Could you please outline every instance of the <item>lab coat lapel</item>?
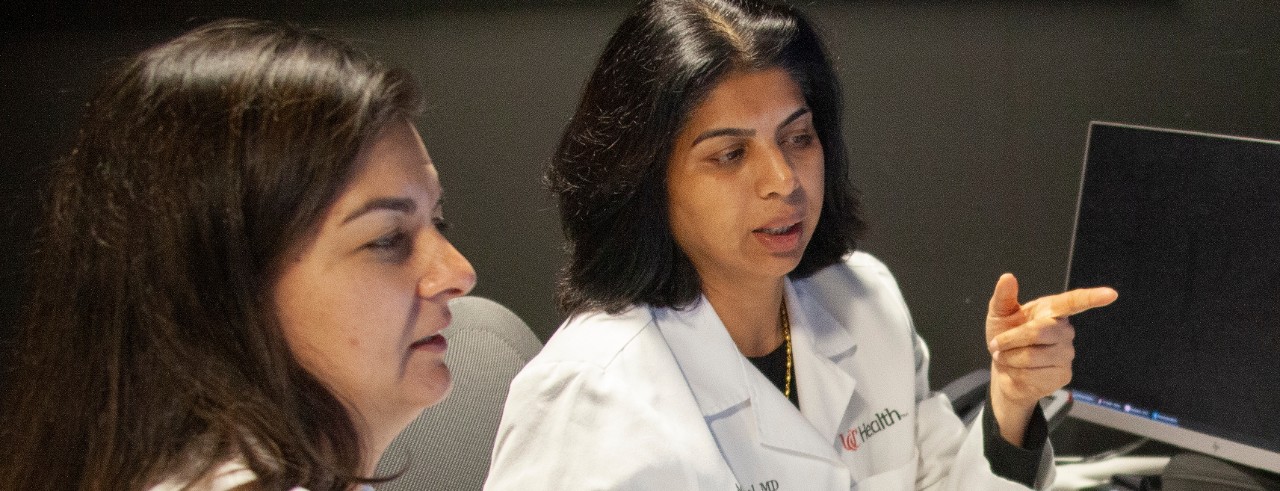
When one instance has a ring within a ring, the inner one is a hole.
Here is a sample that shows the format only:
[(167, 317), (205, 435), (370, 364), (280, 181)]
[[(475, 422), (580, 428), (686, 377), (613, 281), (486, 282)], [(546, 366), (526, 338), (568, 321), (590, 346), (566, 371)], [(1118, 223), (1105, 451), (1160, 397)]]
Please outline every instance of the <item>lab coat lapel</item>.
[[(653, 309), (655, 320), (686, 377), (704, 417), (709, 421), (733, 412), (746, 401), (752, 409), (744, 413), (752, 422), (763, 445), (838, 463), (840, 459), (833, 446), (835, 432), (828, 437), (821, 433), (739, 352), (720, 319), (704, 296), (689, 310)], [(745, 441), (751, 438), (747, 435), (740, 435), (729, 441)], [(848, 392), (853, 390), (850, 379)]]
[(717, 314), (706, 299), (702, 297), (692, 306), (685, 310), (651, 308), (657, 326), (668, 344), (690, 387), (704, 417), (713, 416), (742, 403), (750, 398), (746, 376), (741, 365), (742, 357)]
[(787, 281), (786, 288), (788, 311), (791, 324), (794, 362), (798, 384), (800, 407), (804, 416), (834, 449), (838, 437), (847, 425), (846, 418), (857, 383), (845, 367), (848, 359), (856, 354), (857, 346), (849, 333), (843, 329), (836, 319), (808, 295), (798, 295), (792, 282)]
[(756, 375), (764, 382), (752, 385), (752, 404), (756, 409), (756, 426), (762, 445), (827, 461), (838, 467), (842, 467), (842, 463), (833, 445), (834, 437), (826, 437), (800, 412), (766, 379), (757, 371)]

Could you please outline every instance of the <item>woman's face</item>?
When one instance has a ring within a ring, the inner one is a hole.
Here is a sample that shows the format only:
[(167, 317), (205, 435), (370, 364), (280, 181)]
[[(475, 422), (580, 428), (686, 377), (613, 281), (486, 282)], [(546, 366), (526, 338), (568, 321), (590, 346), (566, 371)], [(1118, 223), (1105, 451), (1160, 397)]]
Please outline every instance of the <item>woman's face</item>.
[(691, 260), (705, 287), (780, 278), (797, 266), (814, 231), (821, 211), (824, 189), (824, 154), (801, 90), (785, 70), (776, 68), (758, 71), (732, 73), (712, 89), (705, 100), (693, 110), (677, 138), (667, 172), (670, 221), (675, 240)]
[(443, 360), (446, 344), (439, 332), (451, 322), (447, 301), (467, 293), (475, 284), (475, 274), (470, 264), (441, 233), (443, 223), (442, 190), (437, 173), (416, 130), (407, 120), (388, 125), (357, 157), (352, 180), (323, 217), (315, 236), (289, 254), (273, 295), (286, 342), (302, 366), (327, 385), (362, 421), (373, 422), (410, 417), (445, 397), (452, 381)]

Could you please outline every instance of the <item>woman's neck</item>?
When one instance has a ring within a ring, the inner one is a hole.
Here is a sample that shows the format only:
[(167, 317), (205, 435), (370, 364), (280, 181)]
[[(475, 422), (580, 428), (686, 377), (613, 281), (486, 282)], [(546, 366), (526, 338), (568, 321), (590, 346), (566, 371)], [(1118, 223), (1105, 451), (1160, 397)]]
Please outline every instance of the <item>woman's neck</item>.
[(361, 442), (361, 467), (362, 476), (366, 477), (373, 476), (380, 458), (395, 438), (401, 432), (416, 418), (417, 414), (405, 413), (407, 414), (396, 414), (392, 417), (383, 414), (378, 417), (365, 417), (363, 421), (356, 422)]
[(703, 281), (702, 288), (703, 292), (725, 326), (729, 334), (742, 354), (751, 357), (762, 356), (771, 352), (784, 342), (779, 322), (779, 314), (783, 299), (784, 286), (782, 277), (775, 281)]

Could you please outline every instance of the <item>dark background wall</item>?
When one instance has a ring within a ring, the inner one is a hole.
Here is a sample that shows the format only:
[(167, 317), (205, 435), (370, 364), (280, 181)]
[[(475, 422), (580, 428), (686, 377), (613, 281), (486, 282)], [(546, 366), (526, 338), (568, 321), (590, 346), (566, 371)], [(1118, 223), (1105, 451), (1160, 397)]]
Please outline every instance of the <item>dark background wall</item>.
[[(988, 363), (982, 335), (985, 305), (998, 274), (1008, 270), (1020, 276), (1025, 298), (1058, 291), (1063, 287), (1087, 122), (1099, 120), (1280, 139), (1280, 2), (1260, 0), (1064, 1), (1046, 2), (812, 1), (804, 7), (824, 30), (846, 91), (846, 133), (871, 230), (862, 247), (884, 260), (896, 274), (923, 336), (931, 343), (935, 385)], [(555, 205), (540, 186), (540, 175), (597, 54), (630, 2), (507, 1), (503, 2), (404, 2), (390, 7), (374, 1), (326, 1), (269, 5), (224, 0), (110, 7), (105, 1), (5, 8), (0, 44), (0, 152), (0, 316), (7, 335), (22, 293), (20, 272), (37, 208), (37, 192), (45, 164), (66, 147), (91, 86), (111, 62), (216, 16), (233, 15), (288, 19), (323, 28), (417, 74), (430, 104), (419, 125), (446, 185), (453, 241), (473, 262), (481, 278), (475, 293), (508, 304), (545, 339), (562, 318), (552, 307), (553, 277), (563, 258)]]

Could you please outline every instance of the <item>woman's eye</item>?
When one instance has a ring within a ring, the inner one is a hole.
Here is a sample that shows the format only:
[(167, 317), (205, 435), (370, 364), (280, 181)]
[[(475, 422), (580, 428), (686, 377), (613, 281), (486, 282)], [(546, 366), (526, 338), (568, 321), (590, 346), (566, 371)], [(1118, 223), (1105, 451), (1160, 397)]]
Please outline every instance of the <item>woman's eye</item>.
[(404, 234), (399, 232), (397, 232), (380, 238), (368, 244), (369, 247), (377, 249), (386, 249), (393, 248), (402, 243), (406, 238)]
[(398, 231), (379, 238), (367, 244), (366, 247), (383, 258), (388, 260), (397, 261), (408, 257), (412, 250), (412, 242), (408, 234)]
[(741, 159), (745, 153), (745, 149), (740, 146), (729, 151), (720, 154), (713, 159), (717, 162), (723, 164), (731, 163)]
[(805, 148), (813, 144), (815, 137), (812, 133), (806, 132), (793, 135), (784, 140), (784, 144), (793, 148)]
[(451, 227), (449, 223), (442, 217), (432, 218), (432, 223), (435, 228), (442, 234), (447, 232)]

